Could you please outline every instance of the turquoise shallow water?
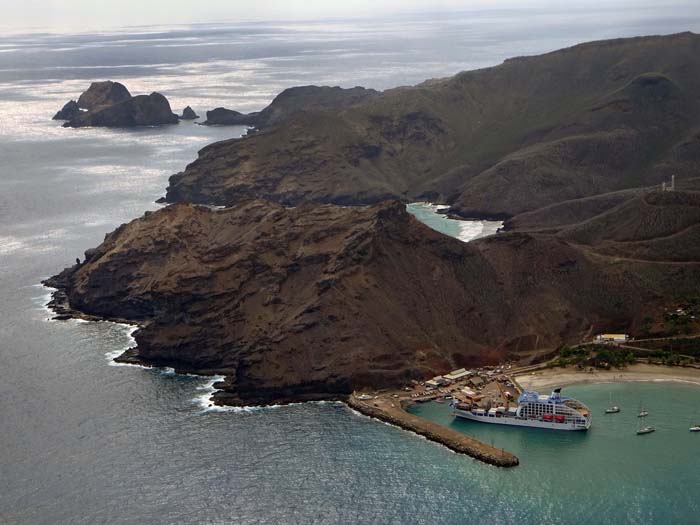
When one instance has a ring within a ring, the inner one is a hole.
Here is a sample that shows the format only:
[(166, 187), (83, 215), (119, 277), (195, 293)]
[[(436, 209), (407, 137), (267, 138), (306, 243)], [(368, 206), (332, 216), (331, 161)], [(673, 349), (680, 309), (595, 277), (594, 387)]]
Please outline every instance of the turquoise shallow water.
[[(700, 389), (696, 386), (671, 383), (631, 383), (575, 386), (564, 389), (564, 394), (581, 400), (593, 410), (593, 424), (589, 432), (572, 432), (506, 427), (454, 419), (447, 404), (430, 403), (414, 406), (413, 412), (519, 455), (522, 465), (509, 471), (481, 467), (470, 473), (471, 481), (479, 487), (480, 497), (490, 497), (512, 511), (513, 515), (495, 513), (506, 520), (516, 516), (526, 522), (615, 523), (697, 523), (699, 510), (698, 493), (700, 486), (700, 434), (687, 431), (692, 417), (700, 416)], [(646, 421), (658, 429), (654, 434), (636, 436), (637, 414), (640, 400), (651, 414)], [(604, 415), (611, 391), (622, 412), (612, 415)]]
[(445, 234), (459, 239), (465, 242), (496, 233), (498, 229), (502, 226), (502, 222), (498, 221), (466, 220), (456, 220), (448, 218), (446, 215), (438, 213), (442, 208), (448, 207), (425, 202), (416, 202), (407, 205), (407, 211), (412, 214), (422, 222), (433, 229)]

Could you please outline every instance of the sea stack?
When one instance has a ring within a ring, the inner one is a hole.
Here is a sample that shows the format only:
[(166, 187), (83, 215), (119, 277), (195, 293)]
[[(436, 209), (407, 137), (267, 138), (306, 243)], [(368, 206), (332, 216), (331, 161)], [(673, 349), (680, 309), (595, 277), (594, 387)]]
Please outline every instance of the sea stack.
[(127, 88), (119, 82), (107, 81), (102, 82), (93, 82), (87, 90), (80, 95), (77, 104), (81, 109), (92, 110), (99, 107), (113, 105), (130, 99), (131, 95)]
[(178, 118), (181, 120), (194, 120), (199, 118), (199, 117), (190, 106), (187, 106), (183, 111), (181, 116)]
[(153, 126), (178, 123), (179, 119), (172, 111), (166, 97), (159, 93), (154, 92), (149, 95), (132, 96), (124, 85), (111, 81), (93, 82), (87, 90), (76, 101), (69, 101), (53, 118), (57, 120), (67, 120), (63, 127), (124, 127)]

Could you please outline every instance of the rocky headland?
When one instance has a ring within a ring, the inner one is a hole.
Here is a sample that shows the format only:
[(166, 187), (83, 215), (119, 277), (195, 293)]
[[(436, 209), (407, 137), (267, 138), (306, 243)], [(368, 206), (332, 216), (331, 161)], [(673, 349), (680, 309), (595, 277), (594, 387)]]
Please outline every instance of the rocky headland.
[[(47, 283), (63, 291), (71, 308), (94, 315), (140, 322), (143, 326), (134, 335), (138, 346), (123, 356), (125, 360), (172, 367), (179, 370), (223, 374), (226, 378), (216, 398), (221, 403), (255, 404), (341, 397), (360, 387), (395, 387), (445, 370), (499, 362), (523, 352), (575, 343), (589, 333), (615, 328), (634, 332), (648, 315), (658, 314), (664, 306), (699, 288), (700, 266), (696, 243), (689, 242), (700, 232), (700, 194), (682, 192), (648, 193), (586, 222), (548, 233), (512, 231), (466, 244), (431, 230), (407, 213), (402, 202), (390, 201), (367, 207), (304, 204), (292, 209), (267, 201), (254, 201), (219, 210), (192, 204), (172, 205), (118, 228), (97, 248), (86, 253), (85, 262), (67, 270)], [(678, 238), (674, 251), (666, 246)]]
[(198, 159), (170, 180), (167, 201), (228, 205), (259, 196), (290, 205), (306, 201), (358, 205), (370, 204), (387, 198), (440, 201), (452, 205), (451, 212), (470, 217), (506, 218), (561, 202), (662, 183), (676, 173), (678, 180), (696, 176), (700, 155), (700, 36), (690, 33), (593, 42), (539, 56), (510, 59), (495, 67), (461, 73), (452, 77), (352, 98), (349, 106), (316, 107), (312, 110), (288, 113), (282, 123), (275, 121), (274, 103), (260, 114), (269, 114), (260, 132), (238, 139), (223, 141), (203, 149)]
[(155, 126), (167, 124), (175, 124), (180, 120), (172, 111), (167, 98), (156, 92), (146, 95), (132, 96), (126, 87), (118, 82), (106, 81), (95, 82), (81, 95), (77, 101), (70, 101), (54, 116), (54, 120), (66, 120), (63, 126), (75, 128), (82, 127), (110, 127), (119, 128), (124, 127)]
[[(118, 227), (80, 263), (49, 280), (64, 310), (138, 323), (136, 346), (119, 359), (226, 377), (214, 399), (222, 404), (260, 404), (346, 397), (357, 389), (392, 387), (460, 367), (493, 363), (528, 352), (576, 343), (598, 331), (621, 330), (635, 334), (646, 317), (658, 316), (677, 301), (700, 294), (700, 179), (696, 178), (700, 161), (700, 36), (687, 34), (594, 42), (540, 56), (509, 60), (499, 66), (380, 93), (359, 88), (300, 88), (283, 93), (255, 117), (260, 131), (247, 137), (208, 145), (185, 171), (171, 177), (166, 199), (174, 204)], [(508, 231), (466, 244), (433, 231), (405, 212), (404, 201), (425, 197), (450, 204), (452, 214), (505, 218)], [(659, 190), (675, 173), (676, 191)], [(316, 93), (319, 104), (302, 102)]]

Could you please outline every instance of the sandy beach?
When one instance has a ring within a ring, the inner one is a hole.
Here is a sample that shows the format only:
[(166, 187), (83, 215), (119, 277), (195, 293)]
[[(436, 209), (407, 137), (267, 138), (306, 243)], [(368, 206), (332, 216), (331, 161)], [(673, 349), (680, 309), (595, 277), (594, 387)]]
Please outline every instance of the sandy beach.
[(515, 374), (515, 378), (523, 389), (543, 390), (550, 388), (578, 384), (617, 382), (658, 382), (669, 381), (695, 384), (700, 386), (700, 369), (641, 364), (635, 364), (623, 369), (584, 371), (578, 370), (573, 367), (561, 368), (557, 367), (519, 374)]

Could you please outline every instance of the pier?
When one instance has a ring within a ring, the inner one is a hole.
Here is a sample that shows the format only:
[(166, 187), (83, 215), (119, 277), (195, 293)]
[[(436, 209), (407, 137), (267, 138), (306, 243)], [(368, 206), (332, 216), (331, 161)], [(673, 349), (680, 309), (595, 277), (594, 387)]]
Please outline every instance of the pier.
[(368, 416), (373, 417), (423, 436), (430, 440), (441, 444), (458, 453), (465, 454), (482, 462), (501, 467), (513, 467), (519, 464), (519, 458), (511, 453), (485, 443), (457, 431), (427, 420), (409, 413), (405, 409), (406, 405), (413, 402), (409, 399), (400, 399), (397, 394), (382, 394), (366, 399), (354, 392), (347, 400), (347, 404), (352, 408)]

